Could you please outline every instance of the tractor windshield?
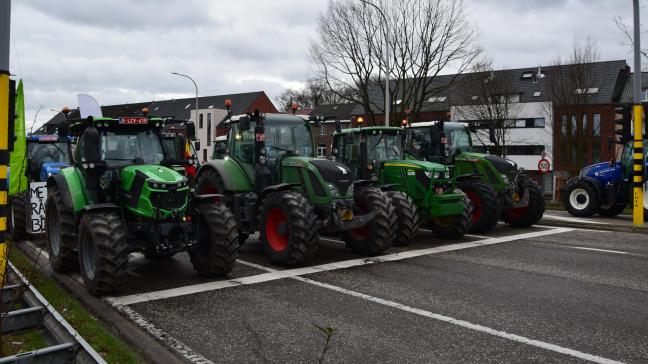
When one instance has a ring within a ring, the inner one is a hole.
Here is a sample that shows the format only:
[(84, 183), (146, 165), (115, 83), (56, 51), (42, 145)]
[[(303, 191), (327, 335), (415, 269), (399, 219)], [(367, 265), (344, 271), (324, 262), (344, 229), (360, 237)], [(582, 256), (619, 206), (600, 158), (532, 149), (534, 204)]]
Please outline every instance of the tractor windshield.
[(463, 125), (455, 123), (444, 123), (444, 130), (448, 140), (449, 153), (452, 155), (458, 150), (462, 152), (470, 152), (472, 149), (471, 137), (467, 128)]
[(37, 143), (29, 142), (28, 145), (28, 153), (32, 159), (40, 163), (49, 162), (54, 162), (69, 163), (69, 157), (67, 145), (66, 143)]
[(265, 130), (265, 145), (267, 154), (269, 158), (277, 158), (288, 153), (293, 155), (313, 157), (313, 142), (311, 136), (310, 130), (303, 121), (287, 120), (278, 120), (272, 122), (266, 123)]
[(384, 133), (380, 134), (367, 135), (367, 141), (368, 159), (372, 160), (381, 161), (404, 159), (403, 146), (403, 140), (401, 134), (391, 133)]
[(109, 166), (116, 167), (121, 167), (133, 164), (159, 164), (164, 158), (164, 153), (159, 135), (149, 130), (144, 130), (136, 132), (117, 132), (109, 131), (101, 137), (101, 149), (102, 159), (106, 161)]

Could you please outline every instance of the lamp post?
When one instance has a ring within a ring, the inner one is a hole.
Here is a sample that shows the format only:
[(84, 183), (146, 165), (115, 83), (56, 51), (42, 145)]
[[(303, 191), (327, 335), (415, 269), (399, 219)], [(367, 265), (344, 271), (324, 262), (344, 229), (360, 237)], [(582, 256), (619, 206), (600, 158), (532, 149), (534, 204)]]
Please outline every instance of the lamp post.
[(171, 74), (187, 78), (188, 79), (194, 84), (195, 90), (195, 117), (196, 115), (195, 123), (198, 124), (198, 88), (196, 83), (193, 78), (187, 75), (175, 72), (171, 72)]
[(390, 98), (390, 93), (389, 58), (390, 49), (389, 42), (389, 25), (387, 21), (386, 17), (383, 11), (376, 5), (366, 0), (360, 0), (363, 4), (371, 6), (376, 9), (381, 16), (384, 23), (385, 29), (385, 45), (386, 51), (384, 59), (385, 65), (385, 76), (386, 80), (385, 85), (385, 126), (389, 126), (390, 112), (391, 101)]

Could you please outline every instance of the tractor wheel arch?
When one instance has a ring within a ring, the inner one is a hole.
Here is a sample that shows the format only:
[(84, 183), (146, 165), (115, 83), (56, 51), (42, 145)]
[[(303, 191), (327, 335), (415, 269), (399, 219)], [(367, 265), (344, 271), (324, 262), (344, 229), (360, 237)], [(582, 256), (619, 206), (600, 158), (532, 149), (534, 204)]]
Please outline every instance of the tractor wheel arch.
[(197, 182), (203, 174), (212, 172), (210, 173), (216, 173), (220, 179), (225, 191), (246, 191), (252, 190), (252, 186), (245, 172), (238, 164), (238, 163), (232, 160), (213, 160), (201, 166), (197, 173), (196, 180)]

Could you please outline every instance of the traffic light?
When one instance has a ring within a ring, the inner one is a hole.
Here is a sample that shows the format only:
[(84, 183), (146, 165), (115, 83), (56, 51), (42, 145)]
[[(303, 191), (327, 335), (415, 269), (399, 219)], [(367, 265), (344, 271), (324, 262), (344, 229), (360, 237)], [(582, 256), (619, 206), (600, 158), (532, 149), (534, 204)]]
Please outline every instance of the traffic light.
[(631, 105), (626, 105), (624, 106), (619, 106), (615, 108), (615, 132), (618, 136), (618, 143), (623, 144), (628, 141), (632, 140), (631, 128), (632, 116), (632, 109)]

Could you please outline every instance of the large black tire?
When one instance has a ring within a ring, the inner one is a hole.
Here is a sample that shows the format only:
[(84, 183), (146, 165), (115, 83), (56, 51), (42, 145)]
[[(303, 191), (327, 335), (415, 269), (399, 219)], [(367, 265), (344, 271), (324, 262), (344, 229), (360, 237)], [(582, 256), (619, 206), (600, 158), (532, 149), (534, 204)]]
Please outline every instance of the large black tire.
[(599, 207), (598, 214), (605, 217), (614, 217), (618, 215), (622, 212), (623, 212), (627, 205), (623, 204), (606, 204)]
[(573, 216), (582, 217), (589, 217), (597, 213), (600, 207), (600, 200), (597, 192), (594, 186), (587, 182), (581, 181), (570, 185), (565, 189), (563, 197), (563, 204), (568, 212)]
[(12, 241), (18, 241), (27, 236), (26, 223), (27, 218), (26, 213), (26, 193), (19, 193), (12, 196), (10, 200), (9, 223), (8, 230)]
[(420, 223), (420, 219), (417, 206), (409, 196), (403, 192), (397, 191), (388, 191), (386, 193), (395, 209), (395, 211), (397, 218), (397, 233), (393, 245), (401, 246), (408, 245), (415, 237), (418, 232)]
[(229, 209), (223, 204), (202, 203), (198, 205), (199, 222), (198, 243), (196, 247), (189, 252), (191, 262), (195, 270), (201, 275), (207, 277), (223, 276), (229, 273), (233, 268), (238, 257), (238, 233), (235, 219)]
[(169, 253), (170, 252), (162, 253), (158, 253), (150, 251), (145, 251), (144, 254), (145, 258), (152, 261), (158, 261), (167, 260), (173, 258), (176, 254), (175, 252)]
[(314, 208), (302, 194), (296, 191), (288, 190), (273, 193), (264, 198), (258, 219), (260, 228), (260, 238), (265, 251), (272, 262), (287, 266), (304, 265), (312, 261), (318, 249), (319, 234)]
[(390, 248), (396, 238), (397, 226), (397, 218), (395, 208), (385, 194), (377, 188), (362, 188), (355, 192), (354, 197), (356, 206), (355, 213), (365, 214), (374, 210), (377, 214), (365, 227), (344, 231), (341, 236), (349, 249), (356, 254), (371, 256), (379, 254)]
[(96, 296), (115, 293), (119, 291), (127, 270), (129, 250), (126, 228), (118, 212), (109, 211), (107, 212), (87, 212), (81, 219), (79, 231), (79, 251), (80, 273), (86, 287), (91, 294)]
[(502, 211), (502, 218), (506, 224), (516, 227), (529, 227), (539, 222), (544, 214), (545, 208), (545, 203), (543, 193), (538, 184), (533, 181), (528, 181), (527, 186), (529, 190), (529, 203), (526, 207), (511, 209), (506, 209)]
[[(206, 168), (199, 176), (196, 181), (195, 188), (196, 193), (201, 194), (225, 194), (225, 187), (223, 182), (221, 178), (215, 170), (210, 168)], [(239, 230), (238, 235), (239, 245), (242, 246), (246, 241), (249, 235)], [(217, 200), (214, 202), (225, 202)]]
[(46, 232), (45, 232), (50, 265), (55, 272), (63, 272), (76, 271), (79, 266), (77, 247), (77, 224), (72, 209), (66, 206), (61, 193), (57, 186), (50, 186), (48, 189), (48, 196), (46, 202), (46, 213), (45, 220)]
[(495, 190), (489, 185), (484, 182), (479, 178), (465, 178), (458, 181), (457, 187), (463, 191), (471, 201), (473, 205), (469, 231), (473, 233), (483, 233), (492, 229), (497, 225), (500, 214), (500, 204)]
[(467, 199), (463, 199), (464, 208), (462, 214), (439, 217), (433, 217), (428, 220), (428, 225), (435, 235), (442, 238), (458, 239), (464, 236), (470, 226), (470, 212)]

